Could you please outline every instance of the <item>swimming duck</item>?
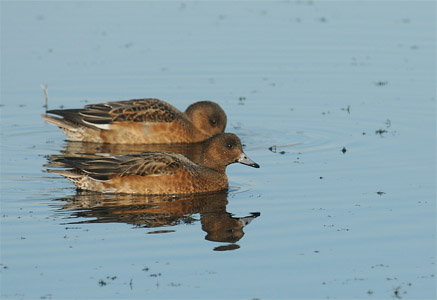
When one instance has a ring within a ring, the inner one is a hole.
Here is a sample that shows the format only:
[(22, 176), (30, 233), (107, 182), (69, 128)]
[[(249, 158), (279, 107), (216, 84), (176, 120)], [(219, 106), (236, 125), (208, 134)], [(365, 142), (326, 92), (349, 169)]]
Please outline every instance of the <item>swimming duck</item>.
[(41, 116), (48, 122), (55, 124), (73, 141), (126, 144), (156, 144), (179, 143), (194, 143), (203, 141), (216, 134), (224, 132), (227, 120), (226, 114), (217, 103), (210, 101), (201, 101), (191, 104), (183, 113), (168, 103), (158, 99), (146, 98), (87, 105), (82, 109), (73, 109), (51, 110)]
[(111, 156), (94, 159), (75, 157), (57, 158), (65, 166), (73, 168), (66, 170), (48, 170), (65, 177), (72, 181), (78, 189), (107, 193), (148, 194), (152, 195), (167, 194), (182, 194), (203, 193), (224, 190), (228, 188), (228, 179), (225, 172), (227, 165), (238, 162), (252, 167), (259, 168), (258, 164), (253, 161), (243, 152), (240, 140), (234, 133), (221, 133), (210, 138), (204, 143), (199, 163), (194, 163), (183, 155), (171, 152), (160, 151)]

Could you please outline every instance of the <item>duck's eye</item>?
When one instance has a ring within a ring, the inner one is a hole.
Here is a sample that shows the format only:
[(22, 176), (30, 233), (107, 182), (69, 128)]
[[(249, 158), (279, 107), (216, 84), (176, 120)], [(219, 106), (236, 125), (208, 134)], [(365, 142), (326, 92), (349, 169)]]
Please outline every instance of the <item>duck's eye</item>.
[(209, 119), (210, 124), (213, 126), (215, 126), (217, 123), (218, 122), (214, 119)]
[(230, 149), (234, 148), (233, 147), (233, 145), (231, 144), (227, 144), (227, 148)]

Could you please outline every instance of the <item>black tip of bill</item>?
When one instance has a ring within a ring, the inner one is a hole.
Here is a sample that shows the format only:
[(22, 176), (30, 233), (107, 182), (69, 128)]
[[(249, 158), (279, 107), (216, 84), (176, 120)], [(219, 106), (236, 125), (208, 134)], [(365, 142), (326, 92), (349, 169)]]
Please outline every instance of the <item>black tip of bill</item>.
[(259, 164), (258, 164), (250, 159), (245, 153), (242, 153), (238, 160), (237, 161), (242, 164), (243, 164), (256, 168), (260, 168)]

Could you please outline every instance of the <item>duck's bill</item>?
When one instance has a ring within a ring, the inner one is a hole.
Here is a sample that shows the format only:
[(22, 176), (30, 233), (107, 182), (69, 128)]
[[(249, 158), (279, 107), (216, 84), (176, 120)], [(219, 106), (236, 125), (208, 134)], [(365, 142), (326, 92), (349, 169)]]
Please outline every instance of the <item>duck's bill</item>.
[(253, 161), (243, 152), (237, 161), (242, 164), (244, 164), (255, 168), (259, 168), (260, 167), (257, 163)]

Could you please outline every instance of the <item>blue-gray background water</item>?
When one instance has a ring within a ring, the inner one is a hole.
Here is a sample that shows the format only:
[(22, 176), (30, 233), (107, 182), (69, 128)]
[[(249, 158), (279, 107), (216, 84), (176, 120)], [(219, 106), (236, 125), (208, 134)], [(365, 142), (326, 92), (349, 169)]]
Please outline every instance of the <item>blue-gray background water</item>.
[[(285, 298), (436, 299), (436, 5), (434, 1), (349, 1), (219, 2), (41, 2), (1, 1), (1, 257), (1, 299), (158, 299), (276, 299)], [(228, 131), (238, 134), (245, 145), (245, 152), (262, 166), (259, 170), (236, 164), (227, 168), (231, 188), (229, 193), (208, 201), (175, 199), (168, 207), (143, 205), (142, 200), (79, 194), (68, 180), (46, 172), (47, 156), (59, 154), (70, 146), (58, 128), (42, 121), (44, 97), (40, 84), (48, 85), (49, 108), (79, 108), (90, 103), (149, 97), (162, 98), (182, 110), (195, 101), (207, 99), (218, 102), (228, 114)], [(210, 231), (218, 224), (239, 238), (216, 241)], [(169, 220), (168, 210), (181, 212)], [(235, 224), (247, 225), (235, 230)]]

